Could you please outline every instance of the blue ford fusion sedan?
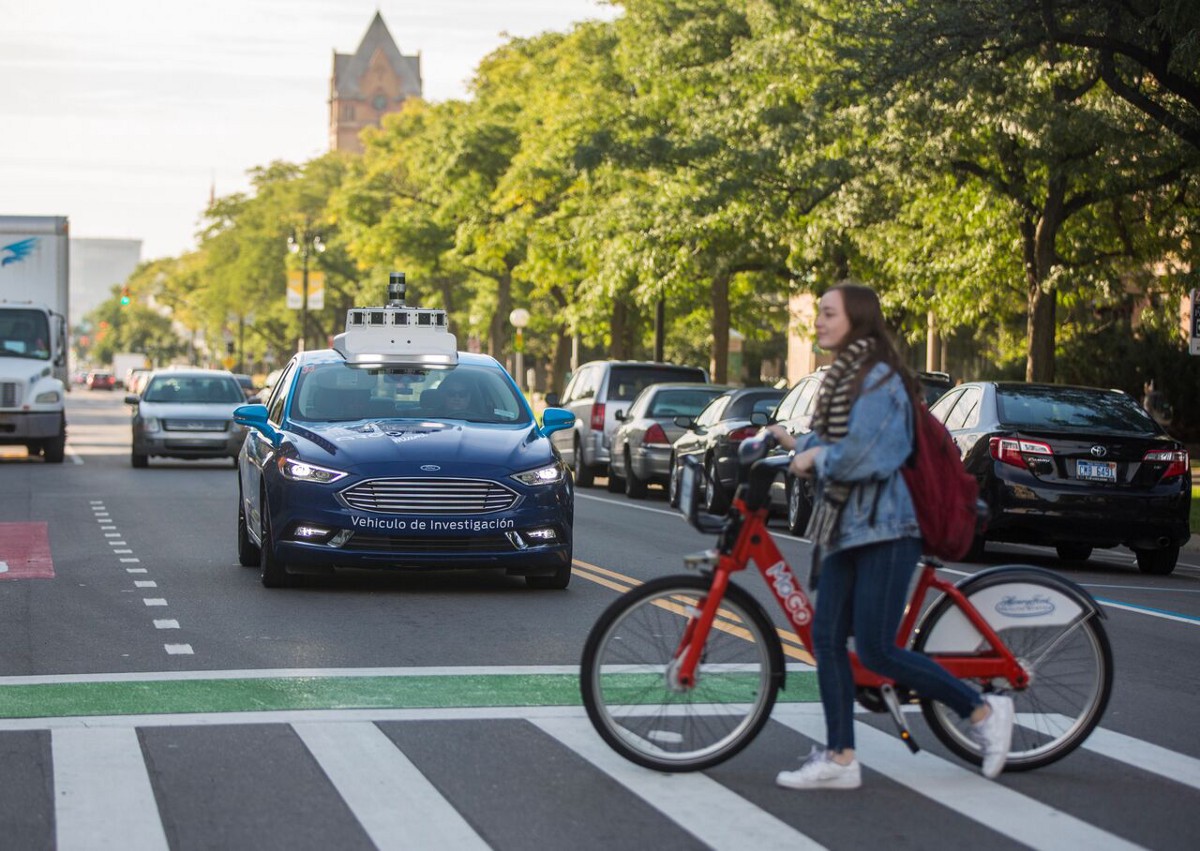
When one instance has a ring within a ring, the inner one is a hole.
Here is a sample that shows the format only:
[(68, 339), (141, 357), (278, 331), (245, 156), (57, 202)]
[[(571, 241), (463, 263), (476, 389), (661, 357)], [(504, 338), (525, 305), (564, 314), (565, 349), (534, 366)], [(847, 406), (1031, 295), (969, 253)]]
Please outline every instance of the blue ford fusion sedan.
[(234, 418), (251, 429), (239, 455), (238, 555), (243, 566), (260, 566), (262, 583), (269, 588), (296, 585), (304, 574), (329, 574), (340, 568), (413, 568), (494, 567), (525, 578), (531, 588), (563, 589), (569, 584), (572, 564), (573, 481), (547, 435), (572, 425), (575, 417), (563, 409), (546, 409), (540, 426), (509, 374), (490, 356), (457, 352), (442, 311), (410, 308), (393, 299), (386, 308), (350, 309), (345, 334), (338, 336), (332, 349), (299, 353), (288, 363), (264, 404), (240, 406)]

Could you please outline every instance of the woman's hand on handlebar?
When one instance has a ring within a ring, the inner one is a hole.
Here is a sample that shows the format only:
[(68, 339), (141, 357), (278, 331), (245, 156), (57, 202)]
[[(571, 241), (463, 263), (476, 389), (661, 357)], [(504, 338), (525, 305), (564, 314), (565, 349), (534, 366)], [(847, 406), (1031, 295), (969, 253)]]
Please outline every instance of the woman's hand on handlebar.
[(795, 438), (790, 434), (781, 426), (777, 424), (773, 424), (765, 427), (763, 431), (770, 435), (778, 446), (788, 450), (794, 450), (796, 442)]

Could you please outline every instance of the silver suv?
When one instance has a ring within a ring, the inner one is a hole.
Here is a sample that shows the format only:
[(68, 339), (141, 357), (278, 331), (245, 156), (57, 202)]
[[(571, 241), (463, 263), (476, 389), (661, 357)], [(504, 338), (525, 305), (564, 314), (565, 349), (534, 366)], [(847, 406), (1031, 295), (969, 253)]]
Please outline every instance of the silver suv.
[(593, 361), (583, 365), (574, 373), (560, 400), (556, 394), (548, 394), (547, 405), (566, 408), (576, 416), (574, 428), (551, 434), (551, 441), (558, 448), (564, 459), (573, 468), (576, 484), (582, 487), (592, 487), (596, 474), (605, 475), (609, 466), (612, 435), (620, 424), (616, 413), (626, 411), (636, 396), (648, 385), (665, 382), (708, 382), (708, 375), (705, 369), (657, 362), (619, 361)]

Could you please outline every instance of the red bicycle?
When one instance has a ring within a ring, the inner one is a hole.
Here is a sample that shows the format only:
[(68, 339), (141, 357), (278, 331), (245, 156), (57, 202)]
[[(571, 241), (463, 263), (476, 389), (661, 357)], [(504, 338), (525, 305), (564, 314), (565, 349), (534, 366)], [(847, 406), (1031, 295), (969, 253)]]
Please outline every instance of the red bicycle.
[[(627, 759), (649, 768), (676, 773), (708, 768), (733, 756), (751, 742), (767, 721), (785, 681), (784, 655), (777, 630), (757, 600), (730, 580), (753, 561), (805, 647), (811, 648), (812, 604), (767, 530), (770, 486), (789, 459), (785, 456), (766, 457), (771, 441), (766, 435), (743, 443), (739, 455), (742, 478), (726, 517), (700, 513), (697, 484), (705, 472), (687, 458), (680, 479), (680, 510), (697, 530), (719, 535), (716, 548), (684, 560), (697, 574), (669, 576), (649, 581), (624, 594), (603, 612), (586, 640), (581, 666), (581, 692), (590, 720), (604, 740)], [(957, 677), (983, 691), (1004, 691), (1014, 698), (1017, 715), (1006, 771), (1030, 770), (1057, 761), (1080, 745), (1100, 721), (1112, 689), (1113, 663), (1101, 609), (1084, 589), (1054, 573), (1031, 566), (1007, 565), (984, 570), (955, 584), (937, 576), (938, 561), (924, 556), (896, 643), (929, 655)], [(858, 699), (868, 710), (891, 713), (901, 737), (914, 752), (919, 749), (908, 729), (901, 705), (916, 702), (935, 735), (956, 755), (978, 765), (983, 757), (968, 732), (969, 723), (945, 706), (866, 670), (852, 653)]]

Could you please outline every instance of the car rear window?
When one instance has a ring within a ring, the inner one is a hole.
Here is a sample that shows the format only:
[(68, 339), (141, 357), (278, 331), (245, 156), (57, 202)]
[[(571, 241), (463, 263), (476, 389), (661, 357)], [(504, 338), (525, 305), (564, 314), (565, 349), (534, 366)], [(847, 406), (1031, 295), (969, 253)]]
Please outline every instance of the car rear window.
[(1069, 430), (1076, 429), (1145, 434), (1149, 433), (1158, 434), (1161, 430), (1153, 419), (1131, 398), (1121, 393), (1096, 389), (1061, 387), (999, 387), (996, 400), (999, 418), (1004, 425), (1017, 429), (1044, 428)]
[(607, 398), (611, 401), (629, 401), (634, 399), (643, 389), (651, 384), (659, 383), (692, 381), (704, 382), (708, 379), (702, 369), (689, 367), (614, 367), (611, 372)]
[(663, 390), (657, 393), (648, 416), (655, 417), (694, 416), (700, 412), (712, 398), (722, 392), (722, 388), (715, 387), (711, 390), (699, 389), (685, 389)]

